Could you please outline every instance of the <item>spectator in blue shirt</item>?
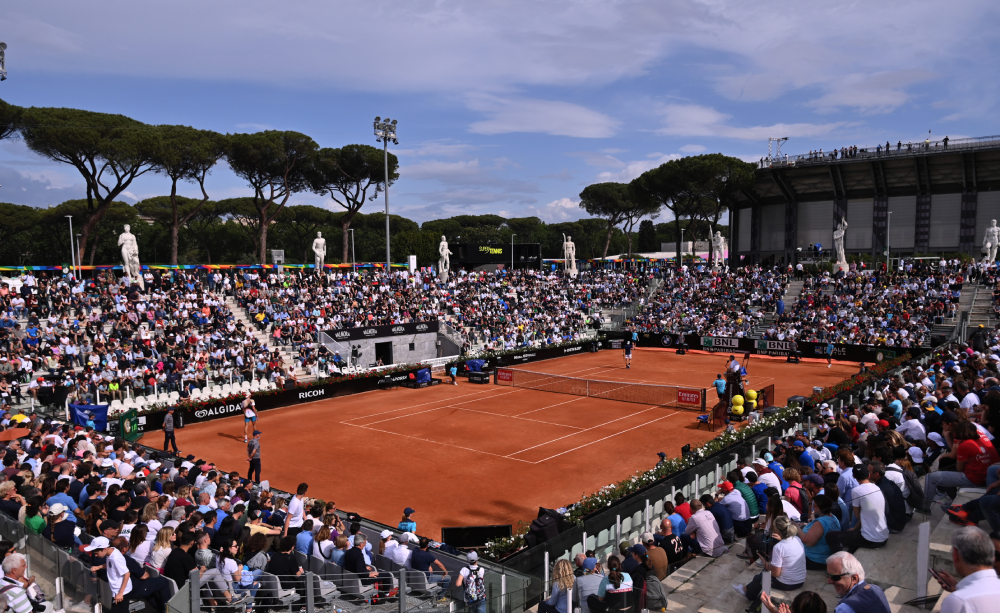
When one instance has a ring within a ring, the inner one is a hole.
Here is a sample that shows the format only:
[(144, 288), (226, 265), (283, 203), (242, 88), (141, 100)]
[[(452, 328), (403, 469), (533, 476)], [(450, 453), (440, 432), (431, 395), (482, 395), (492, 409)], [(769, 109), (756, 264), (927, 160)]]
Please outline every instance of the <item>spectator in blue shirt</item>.
[(77, 502), (72, 499), (67, 492), (71, 483), (69, 479), (58, 479), (55, 485), (55, 493), (46, 501), (46, 505), (51, 508), (55, 504), (60, 503), (66, 506), (70, 512), (76, 515), (82, 516), (82, 513), (79, 511)]
[(312, 555), (314, 539), (312, 531), (313, 525), (313, 520), (310, 519), (305, 521), (302, 526), (302, 530), (296, 535), (296, 543), (295, 550), (307, 556)]

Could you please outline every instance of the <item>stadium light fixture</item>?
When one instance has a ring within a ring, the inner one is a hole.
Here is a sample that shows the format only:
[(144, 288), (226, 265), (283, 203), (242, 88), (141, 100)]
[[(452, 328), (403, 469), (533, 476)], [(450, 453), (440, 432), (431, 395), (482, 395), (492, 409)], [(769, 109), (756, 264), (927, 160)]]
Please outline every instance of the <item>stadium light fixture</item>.
[(76, 262), (76, 258), (73, 233), (72, 215), (64, 215), (69, 221), (70, 243), (71, 266), (75, 274), (79, 275), (77, 268)]
[(398, 145), (398, 141), (396, 137), (396, 132), (397, 120), (391, 120), (388, 117), (383, 120), (377, 115), (373, 123), (376, 142), (382, 142), (384, 150), (385, 170), (385, 182), (384, 191), (386, 223), (386, 268), (387, 274), (391, 269), (390, 231), (389, 216), (389, 205), (388, 201), (389, 177), (387, 151), (388, 144), (391, 140), (393, 144)]

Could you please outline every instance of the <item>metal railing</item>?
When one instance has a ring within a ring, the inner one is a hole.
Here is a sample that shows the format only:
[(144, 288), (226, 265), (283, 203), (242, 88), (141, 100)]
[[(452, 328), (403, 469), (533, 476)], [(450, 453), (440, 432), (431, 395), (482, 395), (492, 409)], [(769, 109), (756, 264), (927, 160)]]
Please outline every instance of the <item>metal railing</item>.
[(777, 168), (795, 166), (827, 164), (862, 159), (884, 159), (952, 152), (959, 152), (1000, 147), (1000, 136), (984, 136), (971, 138), (930, 140), (902, 143), (898, 139), (896, 144), (890, 143), (888, 149), (881, 143), (859, 147), (856, 154), (841, 157), (840, 149), (824, 152), (820, 149), (806, 154), (784, 155), (779, 158), (763, 158), (758, 163), (759, 168)]

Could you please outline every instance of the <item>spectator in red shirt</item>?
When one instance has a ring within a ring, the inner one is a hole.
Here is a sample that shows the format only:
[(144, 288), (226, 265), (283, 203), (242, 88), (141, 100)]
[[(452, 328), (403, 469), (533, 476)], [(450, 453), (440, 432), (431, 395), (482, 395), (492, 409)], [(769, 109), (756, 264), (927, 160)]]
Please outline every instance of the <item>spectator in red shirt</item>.
[(678, 492), (675, 496), (675, 512), (681, 515), (687, 523), (690, 520), (692, 514), (690, 504), (685, 499), (684, 495)]
[(943, 492), (960, 487), (980, 487), (985, 485), (987, 469), (994, 463), (1000, 462), (1000, 458), (992, 444), (982, 440), (974, 424), (967, 421), (958, 421), (952, 428), (952, 436), (953, 442), (952, 451), (942, 454), (942, 458), (954, 457), (956, 471), (941, 471), (928, 474), (925, 490), (924, 511), (928, 510), (938, 492)]

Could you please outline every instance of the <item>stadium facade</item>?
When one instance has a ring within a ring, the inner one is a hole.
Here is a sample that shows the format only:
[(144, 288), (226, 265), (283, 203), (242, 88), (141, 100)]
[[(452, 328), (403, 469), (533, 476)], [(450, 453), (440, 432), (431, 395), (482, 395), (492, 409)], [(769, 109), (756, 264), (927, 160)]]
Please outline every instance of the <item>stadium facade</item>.
[(761, 158), (759, 175), (752, 188), (742, 193), (731, 221), (730, 265), (795, 263), (808, 252), (808, 248), (818, 243), (825, 249), (832, 248), (834, 227), (846, 218), (845, 250), (848, 255), (868, 253), (878, 260), (886, 250), (886, 229), (889, 225), (889, 248), (893, 256), (927, 254), (965, 253), (979, 257), (985, 231), (992, 219), (1000, 220), (1000, 136), (910, 143), (889, 143), (856, 151), (852, 156), (819, 151), (804, 155)]

